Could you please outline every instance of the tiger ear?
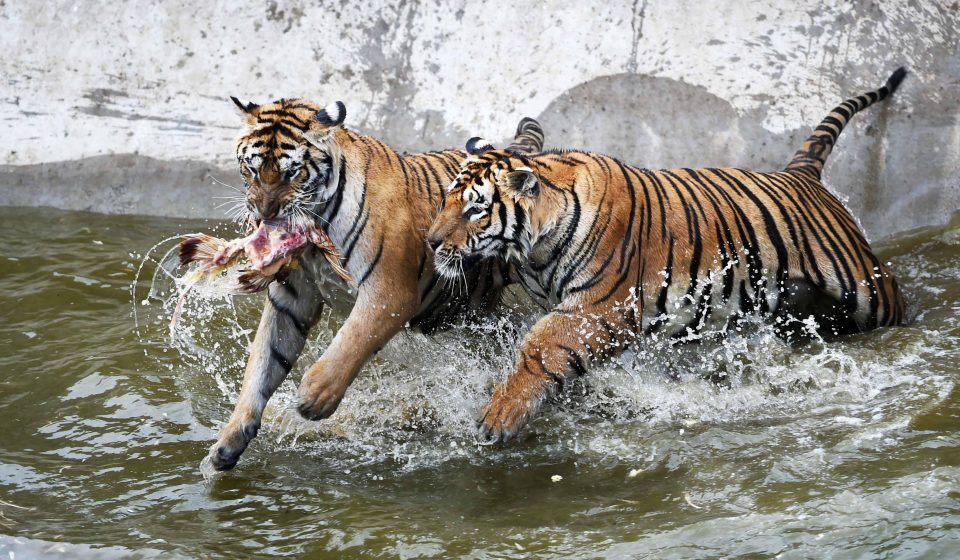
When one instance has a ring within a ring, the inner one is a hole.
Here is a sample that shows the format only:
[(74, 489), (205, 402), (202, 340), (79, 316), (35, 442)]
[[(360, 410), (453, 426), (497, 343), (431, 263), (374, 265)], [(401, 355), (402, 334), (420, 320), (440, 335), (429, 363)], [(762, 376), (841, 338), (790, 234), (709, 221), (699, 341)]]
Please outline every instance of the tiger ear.
[(259, 107), (260, 106), (252, 102), (244, 102), (236, 97), (232, 96), (230, 98), (240, 110), (249, 126), (256, 122), (257, 114)]
[(488, 150), (494, 149), (494, 146), (490, 142), (479, 137), (471, 137), (466, 144), (466, 151), (472, 155), (478, 155)]
[(538, 196), (540, 188), (539, 180), (531, 168), (527, 167), (520, 167), (504, 174), (500, 179), (499, 184), (506, 194), (510, 196), (517, 201), (523, 198), (527, 198), (532, 199)]
[(345, 104), (341, 101), (335, 101), (316, 113), (316, 120), (322, 125), (327, 127), (340, 126), (344, 121), (347, 115)]
[(332, 132), (344, 122), (347, 113), (344, 103), (340, 101), (336, 101), (316, 112), (314, 122), (310, 124), (308, 130), (303, 133), (303, 137), (314, 146), (321, 147), (326, 143)]

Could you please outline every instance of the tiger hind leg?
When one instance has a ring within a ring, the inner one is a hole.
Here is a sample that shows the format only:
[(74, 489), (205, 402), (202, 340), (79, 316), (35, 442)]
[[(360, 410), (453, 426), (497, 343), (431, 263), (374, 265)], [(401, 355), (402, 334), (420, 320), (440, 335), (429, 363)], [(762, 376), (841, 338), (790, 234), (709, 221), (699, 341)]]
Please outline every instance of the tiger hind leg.
[(863, 330), (855, 317), (846, 310), (840, 300), (825, 292), (815, 285), (803, 279), (789, 279), (784, 282), (779, 305), (774, 314), (774, 325), (778, 336), (789, 342), (804, 342), (813, 338), (808, 319), (812, 317), (816, 324), (816, 334), (822, 338), (831, 340), (844, 335), (857, 333)]

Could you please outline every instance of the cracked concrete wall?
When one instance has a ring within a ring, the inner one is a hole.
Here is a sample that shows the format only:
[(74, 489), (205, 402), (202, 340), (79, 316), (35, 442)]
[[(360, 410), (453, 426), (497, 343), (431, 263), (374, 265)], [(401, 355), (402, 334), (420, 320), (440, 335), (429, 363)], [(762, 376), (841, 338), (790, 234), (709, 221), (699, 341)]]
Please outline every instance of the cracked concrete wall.
[(593, 5), (567, 0), (544, 2), (419, 2), (388, 0), (362, 3), (281, 1), (247, 3), (170, 1), (42, 3), (0, 1), (0, 203), (112, 212), (189, 216), (221, 216), (212, 197), (229, 192), (209, 177), (237, 184), (233, 141), (241, 123), (228, 95), (262, 101), (283, 97), (306, 97), (322, 103), (342, 99), (348, 107), (347, 125), (409, 151), (462, 145), (467, 137), (506, 138), (519, 118), (528, 114), (543, 121), (549, 145), (602, 151), (647, 167), (729, 165), (765, 170), (779, 169), (813, 127), (842, 99), (880, 86), (894, 68), (905, 64), (912, 72), (893, 100), (857, 116), (828, 162), (825, 181), (844, 198), (872, 237), (944, 220), (960, 206), (960, 8), (956, 2), (909, 0), (846, 2), (780, 0), (699, 2), (668, 0), (637, 0)]

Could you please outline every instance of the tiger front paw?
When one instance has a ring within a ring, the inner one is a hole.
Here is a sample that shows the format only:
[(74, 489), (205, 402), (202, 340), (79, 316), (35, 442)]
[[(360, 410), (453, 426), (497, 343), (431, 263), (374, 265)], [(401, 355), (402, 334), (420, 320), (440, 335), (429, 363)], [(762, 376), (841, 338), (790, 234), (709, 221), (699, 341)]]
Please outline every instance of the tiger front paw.
[(240, 457), (249, 445), (250, 441), (256, 437), (261, 424), (257, 421), (246, 424), (232, 422), (223, 428), (217, 441), (211, 446), (208, 455), (211, 465), (218, 471), (227, 471), (235, 467)]
[(538, 411), (542, 400), (539, 392), (527, 392), (517, 395), (512, 395), (501, 387), (495, 391), (490, 402), (486, 405), (481, 414), (478, 423), (478, 440), (481, 444), (488, 445), (511, 440), (521, 430)]
[(308, 373), (301, 383), (298, 391), (299, 397), (298, 412), (307, 420), (319, 420), (327, 418), (334, 414), (342, 400), (349, 383), (342, 382), (339, 378), (333, 376)]

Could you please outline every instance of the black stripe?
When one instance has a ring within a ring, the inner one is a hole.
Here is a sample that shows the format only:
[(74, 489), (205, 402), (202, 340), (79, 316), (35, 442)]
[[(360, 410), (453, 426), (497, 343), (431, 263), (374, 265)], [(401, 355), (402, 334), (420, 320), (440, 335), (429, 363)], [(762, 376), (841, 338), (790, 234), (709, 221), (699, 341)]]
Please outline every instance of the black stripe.
[(299, 295), (298, 291), (295, 286), (288, 281), (281, 281), (276, 283), (287, 292), (292, 299), (298, 299)]
[(624, 165), (619, 160), (614, 160), (619, 169), (622, 174), (629, 197), (629, 212), (625, 230), (625, 234), (621, 243), (620, 256), (620, 270), (627, 266), (626, 258), (626, 251), (631, 239), (630, 233), (633, 229), (636, 211), (636, 191), (632, 180)]
[(289, 319), (297, 331), (302, 337), (306, 338), (309, 333), (310, 325), (302, 319), (296, 316), (295, 311), (276, 300), (273, 294), (268, 291), (267, 298), (271, 305), (280, 313)]
[(280, 364), (286, 374), (292, 369), (293, 363), (284, 356), (275, 346), (271, 345), (270, 350), (271, 359), (275, 361)]
[(380, 241), (378, 249), (376, 254), (373, 259), (370, 263), (367, 269), (361, 276), (358, 282), (358, 286), (363, 284), (367, 279), (373, 271), (377, 265), (382, 255), (384, 247), (384, 238), (382, 234)]
[(338, 173), (338, 184), (336, 192), (332, 202), (324, 212), (324, 219), (329, 223), (333, 220), (337, 213), (342, 202), (344, 195), (347, 171), (345, 157), (341, 155)]
[(587, 372), (587, 368), (578, 352), (572, 348), (564, 345), (560, 345), (561, 349), (567, 352), (568, 356), (568, 365), (572, 373), (579, 377), (584, 376)]
[[(436, 170), (432, 164), (431, 166), (432, 161), (427, 161), (426, 164), (427, 170), (433, 179), (433, 184), (442, 185), (443, 181), (438, 174)], [(434, 192), (432, 188), (430, 188), (430, 184), (428, 181), (427, 189), (429, 202), (433, 205)], [(429, 158), (432, 160), (436, 158), (436, 156)]]
[[(596, 255), (596, 249), (602, 240), (602, 234), (609, 222), (613, 211), (613, 204), (606, 211), (606, 219), (603, 223), (604, 227), (598, 229), (597, 224), (601, 216), (601, 212), (595, 212), (592, 222), (587, 229), (588, 237), (578, 247), (565, 267), (566, 272), (557, 285), (557, 292), (562, 295), (566, 288), (576, 275), (581, 273), (581, 266)], [(598, 276), (612, 259), (614, 253), (611, 252), (601, 267), (594, 271), (594, 279)], [(581, 291), (597, 282), (589, 280), (579, 286), (572, 289), (570, 293)], [(596, 208), (602, 207), (609, 189), (605, 188)]]
[[(700, 174), (710, 180), (702, 184), (709, 185), (713, 191), (727, 202), (727, 207), (734, 215), (741, 248), (745, 254), (745, 264), (750, 285), (756, 290), (760, 290), (760, 277), (763, 265), (760, 253), (760, 244), (752, 223), (745, 213), (742, 202), (733, 198), (732, 194), (737, 192), (737, 188), (731, 188), (715, 179), (711, 179), (702, 172), (708, 171), (723, 181), (718, 169), (700, 169)], [(736, 256), (737, 262), (740, 263), (740, 257)], [(735, 254), (741, 252), (736, 250)]]
[(426, 173), (423, 169), (421, 162), (415, 158), (411, 158), (409, 162), (410, 167), (413, 169), (414, 173), (415, 184), (418, 192), (422, 193), (425, 189), (429, 190), (429, 183), (426, 177)]
[[(594, 286), (604, 278), (607, 272), (606, 268), (614, 257), (616, 250), (612, 249), (607, 255), (603, 262), (595, 269), (590, 277), (580, 284), (572, 287), (568, 290), (567, 294), (571, 294), (586, 290)], [(608, 298), (609, 295), (619, 286), (615, 284), (605, 297), (601, 298), (601, 301)], [(578, 273), (583, 272), (578, 270), (570, 270), (571, 273), (575, 272)], [(561, 291), (560, 296), (562, 297), (565, 295)]]
[(793, 203), (791, 207), (797, 219), (797, 228), (800, 235), (802, 246), (800, 253), (803, 258), (801, 265), (806, 264), (803, 269), (803, 274), (809, 278), (812, 269), (815, 284), (822, 290), (826, 288), (826, 281), (824, 273), (820, 267), (811, 243), (810, 237), (812, 236), (815, 243), (822, 247), (826, 246), (817, 229), (813, 225), (816, 220), (810, 213), (810, 209), (816, 203), (805, 196), (804, 181), (809, 179), (783, 173), (785, 174), (774, 174), (774, 177), (789, 183), (792, 188), (789, 192), (789, 196)]
[[(658, 206), (660, 213), (660, 222), (661, 240), (667, 239), (666, 224), (666, 209), (667, 203), (666, 198), (666, 194), (661, 183), (654, 173), (648, 170), (643, 169), (639, 170), (653, 183), (654, 193), (657, 198)], [(650, 227), (652, 223), (652, 215), (651, 221), (648, 225), (648, 236), (650, 231)]]
[[(766, 233), (766, 237), (774, 248), (777, 256), (777, 268), (775, 272), (775, 277), (779, 283), (786, 275), (788, 266), (787, 248), (772, 215), (763, 202), (749, 187), (734, 176), (727, 170), (719, 169), (714, 172), (730, 186), (736, 188), (743, 194), (752, 201), (756, 209), (760, 212)], [(750, 275), (754, 279), (754, 288), (759, 300), (760, 312), (769, 312), (769, 306), (764, 293), (756, 292), (758, 287), (766, 288), (765, 284), (761, 286), (764, 277), (762, 263), (757, 263), (761, 265)], [(759, 251), (761, 246), (757, 245), (757, 259), (760, 260)], [(744, 173), (750, 178), (749, 171)]]
[(657, 315), (646, 330), (646, 334), (650, 334), (658, 330), (661, 326), (669, 321), (669, 317), (666, 312), (666, 307), (668, 291), (673, 279), (672, 277), (673, 257), (674, 240), (672, 236), (669, 239), (668, 251), (664, 270), (665, 274), (656, 302)]
[(408, 157), (404, 156), (405, 157), (399, 157), (399, 166), (401, 171), (403, 175), (403, 183), (406, 187), (406, 190), (409, 194), (409, 189), (412, 184), (407, 168), (410, 164), (406, 161)]
[[(366, 211), (366, 205), (367, 183), (366, 178), (373, 159), (368, 159), (365, 169), (362, 184), (361, 198), (358, 204), (358, 211), (344, 239), (345, 243), (349, 241), (356, 231), (356, 237), (358, 238), (364, 227), (357, 231), (358, 225), (360, 224), (361, 218), (368, 214)], [(344, 262), (349, 261), (349, 250), (344, 256)], [(351, 249), (356, 240), (355, 238), (351, 244)]]
[[(705, 179), (692, 169), (684, 169), (690, 179), (697, 183), (698, 191), (712, 204), (714, 215), (714, 222), (724, 276), (722, 296), (724, 301), (728, 301), (732, 293), (736, 264), (733, 260), (738, 262), (738, 258), (732, 232), (729, 225), (717, 194), (712, 191), (704, 182)], [(702, 210), (705, 223), (707, 220), (705, 210)], [(736, 220), (737, 214), (733, 214)]]
[[(349, 262), (352, 256), (353, 251), (356, 245), (365, 229), (370, 216), (369, 212), (361, 212), (357, 217), (363, 216), (362, 222), (360, 223), (355, 236), (349, 241), (346, 249), (343, 253), (342, 258), (343, 262)], [(350, 239), (349, 234), (347, 239)]]
[[(549, 257), (546, 261), (548, 263), (553, 263), (558, 261), (566, 251), (568, 246), (574, 237), (580, 221), (581, 213), (581, 207), (578, 195), (575, 191), (569, 191), (574, 207), (567, 230), (561, 241), (555, 245)], [(543, 183), (550, 184), (549, 181), (544, 180)]]
[(279, 122), (258, 119), (258, 124), (266, 124), (271, 125), (255, 131), (257, 135), (275, 135), (279, 133), (292, 138), (297, 138), (299, 134), (287, 126)]
[(292, 127), (302, 132), (306, 132), (310, 127), (301, 121), (291, 116), (287, 116), (279, 120), (279, 122), (289, 127)]
[(826, 214), (827, 210), (823, 204), (816, 203), (822, 201), (823, 195), (827, 191), (822, 187), (818, 187), (816, 199), (810, 206), (819, 216), (811, 226), (820, 228), (823, 233), (823, 237), (829, 245), (830, 250), (826, 252), (831, 260), (835, 267), (834, 274), (841, 290), (840, 301), (846, 311), (852, 314), (856, 311), (858, 304), (856, 281), (850, 267), (849, 257), (851, 250), (843, 240), (830, 219)]

